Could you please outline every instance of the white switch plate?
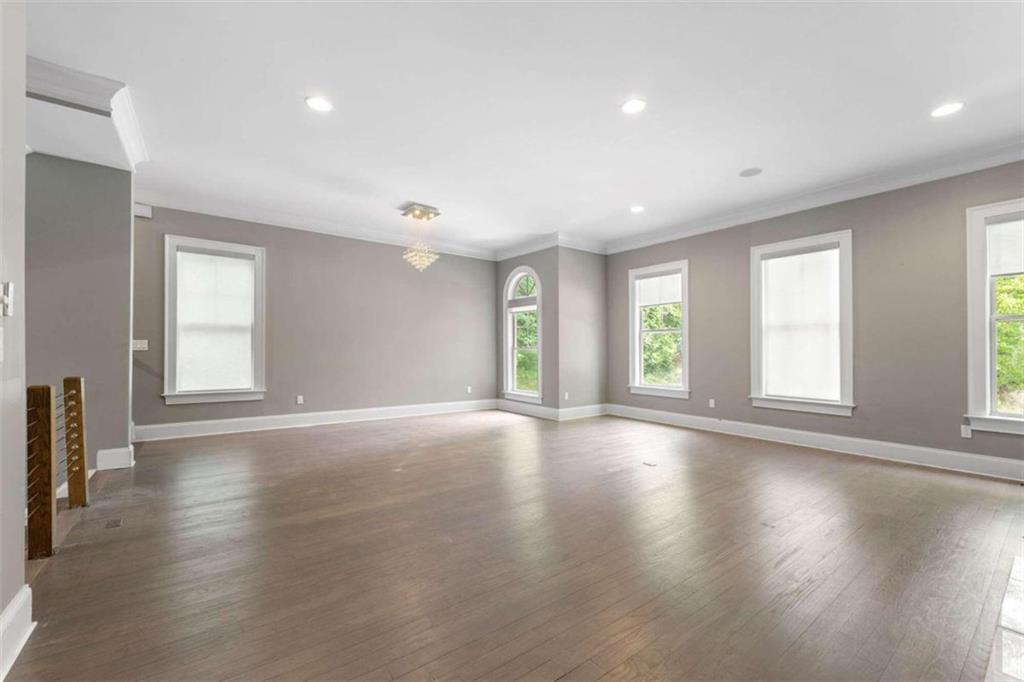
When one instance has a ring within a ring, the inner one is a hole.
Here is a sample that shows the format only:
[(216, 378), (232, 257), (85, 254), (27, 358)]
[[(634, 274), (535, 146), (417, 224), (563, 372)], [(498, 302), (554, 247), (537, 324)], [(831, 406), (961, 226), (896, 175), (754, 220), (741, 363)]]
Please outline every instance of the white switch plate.
[(566, 391), (564, 394), (564, 400), (569, 400), (569, 392)]
[(149, 344), (148, 339), (135, 339), (132, 343), (132, 351), (149, 351)]
[(472, 387), (471, 385), (467, 385), (466, 390), (467, 394), (471, 394), (472, 392)]
[(709, 408), (714, 408), (715, 406), (715, 398), (714, 400), (713, 398), (708, 400), (708, 404)]
[(296, 398), (296, 405), (300, 405), (304, 404), (304, 396), (302, 395), (297, 395)]
[(961, 436), (964, 438), (972, 438), (972, 431), (970, 425), (961, 425)]

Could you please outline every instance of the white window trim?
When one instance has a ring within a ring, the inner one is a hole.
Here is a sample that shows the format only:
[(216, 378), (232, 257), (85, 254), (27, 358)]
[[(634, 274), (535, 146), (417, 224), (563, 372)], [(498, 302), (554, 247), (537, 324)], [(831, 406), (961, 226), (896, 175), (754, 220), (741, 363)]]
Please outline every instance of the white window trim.
[[(680, 260), (671, 262), (630, 269), (628, 275), (629, 297), (629, 382), (628, 387), (631, 394), (682, 399), (690, 399), (690, 354), (689, 329), (688, 260)], [(641, 360), (638, 340), (640, 331), (640, 321), (636, 298), (636, 280), (671, 274), (681, 274), (682, 366), (682, 385), (678, 387), (643, 385), (641, 381), (642, 374), (640, 366)]]
[[(850, 417), (855, 406), (853, 398), (853, 293), (852, 270), (852, 230), (844, 230), (780, 242), (751, 247), (751, 321), (751, 400), (754, 407), (795, 411)], [(762, 276), (761, 263), (766, 256), (775, 257), (812, 252), (835, 246), (839, 247), (840, 276), (840, 401), (830, 401), (766, 395), (763, 390), (764, 384), (762, 361)]]
[[(165, 235), (164, 288), (164, 389), (163, 396), (167, 405), (201, 403), (249, 401), (262, 400), (266, 392), (265, 383), (265, 249), (261, 247), (172, 235)], [(179, 250), (224, 255), (251, 257), (254, 261), (255, 300), (253, 344), (253, 388), (241, 390), (207, 391), (177, 391), (176, 361), (177, 261), (176, 254)]]
[[(536, 272), (530, 266), (517, 266), (508, 276), (502, 289), (503, 307), (503, 397), (510, 400), (541, 405), (543, 398), (543, 350), (542, 283)], [(521, 275), (530, 275), (536, 283), (536, 293), (535, 298), (537, 315), (537, 343), (538, 389), (536, 394), (512, 390), (510, 387), (514, 386), (512, 345), (514, 341), (510, 321), (510, 316), (515, 307), (510, 307), (512, 285)]]
[(1024, 419), (993, 413), (991, 402), (995, 365), (991, 360), (994, 351), (990, 320), (991, 293), (989, 285), (988, 256), (988, 225), (994, 218), (1024, 214), (1024, 198), (1010, 200), (969, 208), (966, 212), (967, 244), (967, 292), (968, 410), (966, 415), (971, 429), (1019, 435), (1024, 435)]

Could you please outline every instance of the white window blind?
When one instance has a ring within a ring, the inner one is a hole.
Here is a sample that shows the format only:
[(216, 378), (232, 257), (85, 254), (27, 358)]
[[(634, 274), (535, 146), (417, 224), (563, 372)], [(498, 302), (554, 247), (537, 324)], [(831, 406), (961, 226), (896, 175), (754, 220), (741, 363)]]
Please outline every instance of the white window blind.
[(673, 303), (680, 303), (682, 299), (682, 277), (680, 273), (637, 279), (637, 299), (640, 307)]
[(255, 294), (255, 264), (253, 259), (177, 251), (178, 292), (177, 299), (177, 374), (179, 391), (230, 390), (254, 388), (253, 357)]
[(988, 225), (988, 272), (990, 276), (1012, 274), (1024, 272), (1024, 219), (1002, 222), (996, 222)]
[(762, 332), (764, 395), (771, 396), (838, 401), (841, 396), (840, 295), (839, 248), (766, 259), (762, 261)]

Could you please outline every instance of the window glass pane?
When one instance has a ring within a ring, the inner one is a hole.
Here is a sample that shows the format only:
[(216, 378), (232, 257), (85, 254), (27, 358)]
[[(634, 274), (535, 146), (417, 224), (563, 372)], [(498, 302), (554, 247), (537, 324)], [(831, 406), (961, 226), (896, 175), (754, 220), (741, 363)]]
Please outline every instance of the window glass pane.
[(988, 247), (989, 275), (1017, 273), (1024, 272), (1024, 219), (1010, 221), (992, 224), (988, 225)]
[(681, 332), (642, 332), (641, 336), (642, 358), (642, 376), (641, 383), (645, 385), (671, 385), (678, 386), (682, 384), (682, 371)]
[(681, 301), (682, 277), (680, 273), (666, 275), (636, 280), (637, 294), (637, 305), (642, 307), (667, 303), (677, 303)]
[(1024, 416), (1024, 321), (1018, 320), (996, 321), (996, 357), (995, 406), (996, 412), (1018, 416)]
[(677, 329), (681, 328), (681, 307), (680, 303), (641, 307), (641, 320), (643, 329)]
[(1024, 274), (1020, 275), (995, 277), (993, 282), (994, 298), (994, 311), (997, 316), (1011, 316), (1024, 315)]
[(524, 392), (535, 393), (538, 391), (538, 356), (536, 350), (517, 350), (515, 353), (515, 390)]
[(535, 309), (530, 311), (514, 313), (515, 327), (515, 346), (518, 348), (537, 348), (537, 313)]
[(762, 342), (764, 389), (766, 395), (809, 399), (840, 400), (841, 380), (840, 343), (840, 287), (839, 248), (762, 260)]
[(245, 389), (253, 388), (253, 334), (255, 303), (255, 264), (253, 260), (180, 251), (176, 253), (177, 269), (177, 389), (181, 391)]
[(515, 288), (515, 292), (514, 297), (519, 298), (533, 296), (536, 294), (536, 283), (533, 277), (529, 275), (524, 275), (519, 279)]

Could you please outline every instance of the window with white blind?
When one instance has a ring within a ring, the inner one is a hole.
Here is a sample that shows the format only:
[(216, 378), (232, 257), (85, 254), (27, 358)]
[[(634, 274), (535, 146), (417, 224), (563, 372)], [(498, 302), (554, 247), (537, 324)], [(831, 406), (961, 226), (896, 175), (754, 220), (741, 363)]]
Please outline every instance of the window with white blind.
[(688, 313), (689, 303), (687, 294), (688, 264), (685, 260), (629, 270), (630, 324), (630, 392), (636, 394), (689, 399), (689, 372)]
[(164, 397), (167, 404), (261, 400), (265, 392), (264, 343), (264, 249), (252, 246), (167, 235), (165, 239), (165, 328)]
[(1024, 434), (1024, 199), (1020, 199), (968, 209), (968, 417), (971, 429)]
[(851, 231), (843, 231), (751, 248), (751, 397), (753, 406), (850, 416), (853, 408), (852, 363), (852, 278)]

